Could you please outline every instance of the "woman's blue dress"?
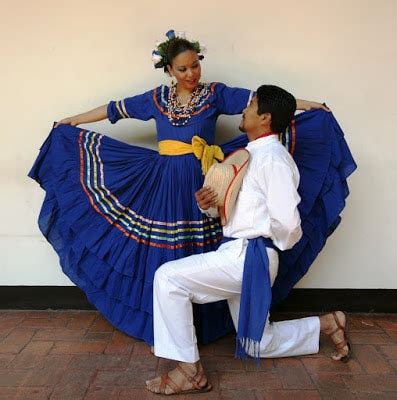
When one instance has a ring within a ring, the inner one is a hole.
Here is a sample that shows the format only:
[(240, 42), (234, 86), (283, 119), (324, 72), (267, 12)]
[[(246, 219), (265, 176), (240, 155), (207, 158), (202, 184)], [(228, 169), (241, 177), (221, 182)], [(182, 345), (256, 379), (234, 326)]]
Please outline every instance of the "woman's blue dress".
[[(42, 186), (46, 193), (39, 218), (40, 229), (59, 255), (63, 271), (86, 295), (88, 299), (114, 326), (132, 336), (153, 345), (152, 296), (152, 285), (155, 270), (165, 262), (193, 254), (215, 250), (222, 238), (222, 230), (217, 220), (208, 218), (200, 212), (195, 201), (194, 194), (202, 185), (203, 179), (200, 163), (193, 154), (178, 156), (164, 156), (153, 150), (127, 144), (94, 132), (66, 125), (53, 129), (41, 148), (39, 155), (29, 174)], [(327, 237), (337, 225), (348, 193), (346, 179), (356, 167), (342, 133), (332, 114), (321, 111), (312, 111), (298, 115), (281, 139), (293, 155), (301, 174), (300, 193), (302, 200), (300, 207), (304, 237), (292, 250), (280, 254), (279, 274), (273, 289), (273, 302), (281, 300), (305, 273), (325, 243)], [(183, 126), (173, 126), (168, 119), (168, 87), (162, 86), (140, 95), (108, 104), (108, 117), (112, 123), (122, 118), (156, 119), (158, 141), (170, 139), (190, 143), (194, 134), (204, 138), (209, 145), (214, 143), (216, 120), (220, 114), (239, 114), (247, 105), (253, 93), (248, 90), (228, 87), (220, 83), (212, 83), (196, 108), (190, 120)], [(205, 343), (215, 339), (230, 331), (233, 327), (225, 301), (206, 305), (195, 305), (195, 325), (199, 340)], [(247, 143), (246, 135), (242, 135), (222, 146), (226, 154)]]

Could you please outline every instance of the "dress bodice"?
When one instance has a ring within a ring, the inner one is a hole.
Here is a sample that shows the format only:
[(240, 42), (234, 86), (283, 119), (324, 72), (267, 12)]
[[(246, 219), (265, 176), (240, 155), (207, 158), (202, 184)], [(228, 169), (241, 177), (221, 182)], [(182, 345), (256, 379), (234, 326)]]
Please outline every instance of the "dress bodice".
[(111, 101), (108, 106), (108, 117), (111, 122), (114, 123), (123, 118), (134, 118), (142, 120), (155, 119), (156, 123), (158, 141), (165, 140), (177, 140), (190, 143), (193, 136), (197, 135), (205, 139), (209, 145), (214, 143), (215, 128), (217, 119), (220, 114), (227, 114), (229, 115), (240, 114), (248, 104), (253, 94), (250, 90), (239, 88), (232, 88), (220, 83), (212, 83), (207, 85), (208, 90), (204, 92), (202, 97), (193, 110), (192, 115), (185, 125), (180, 126), (176, 126), (171, 123), (169, 119), (169, 107), (168, 105), (169, 87), (165, 85), (160, 86), (143, 94), (131, 97), (118, 101)]

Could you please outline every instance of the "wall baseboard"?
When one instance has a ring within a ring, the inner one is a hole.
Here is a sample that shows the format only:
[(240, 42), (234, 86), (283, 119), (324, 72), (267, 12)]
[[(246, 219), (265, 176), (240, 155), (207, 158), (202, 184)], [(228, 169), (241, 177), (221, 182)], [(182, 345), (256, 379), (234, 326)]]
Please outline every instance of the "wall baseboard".
[[(343, 310), (349, 312), (397, 313), (397, 289), (293, 289), (288, 298), (278, 305), (274, 310), (285, 312), (324, 312), (334, 310)], [(0, 286), (0, 309), (28, 310), (63, 309), (90, 310), (95, 309), (87, 300), (85, 295), (79, 288), (72, 286)]]
[(275, 311), (288, 311), (297, 312), (301, 311), (320, 312), (327, 312), (337, 310), (342, 310), (348, 312), (377, 313), (397, 313), (397, 289), (293, 289), (287, 298), (275, 307)]

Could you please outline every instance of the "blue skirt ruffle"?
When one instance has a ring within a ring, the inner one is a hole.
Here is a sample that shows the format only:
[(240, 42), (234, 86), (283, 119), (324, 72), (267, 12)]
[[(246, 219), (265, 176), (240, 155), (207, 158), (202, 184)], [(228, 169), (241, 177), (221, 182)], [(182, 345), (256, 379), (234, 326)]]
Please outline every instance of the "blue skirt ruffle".
[[(222, 237), (221, 228), (216, 220), (205, 218), (198, 209), (193, 194), (201, 187), (203, 180), (200, 164), (193, 155), (177, 156), (160, 156), (156, 151), (123, 143), (102, 135), (71, 126), (60, 126), (52, 131), (42, 147), (29, 176), (39, 182), (46, 194), (39, 218), (40, 229), (59, 255), (63, 271), (86, 294), (88, 299), (113, 325), (130, 335), (153, 344), (152, 285), (155, 271), (163, 263), (186, 256), (216, 249)], [(356, 167), (339, 127), (332, 115), (321, 111), (312, 111), (297, 115), (295, 122), (283, 136), (283, 142), (293, 154), (301, 175), (299, 191), (302, 198), (300, 210), (304, 235), (301, 241), (291, 250), (280, 254), (279, 274), (273, 289), (273, 301), (278, 301), (285, 297), (293, 286), (305, 273), (325, 243), (327, 236), (337, 227), (348, 191), (346, 179)], [(195, 322), (198, 339), (205, 343), (215, 339), (230, 331), (233, 325), (225, 301), (212, 304), (195, 306)], [(222, 146), (226, 154), (245, 145), (247, 138), (243, 135)]]
[[(292, 155), (300, 173), (300, 182), (298, 190), (301, 197), (301, 202), (298, 207), (300, 213), (303, 235), (301, 239), (291, 250), (279, 252), (279, 265), (278, 274), (272, 289), (272, 304), (274, 305), (286, 298), (292, 288), (302, 278), (324, 246), (329, 235), (336, 229), (341, 219), (340, 215), (345, 205), (345, 201), (349, 193), (347, 179), (357, 167), (346, 142), (342, 131), (332, 114), (321, 110), (313, 110), (297, 115), (293, 123), (282, 137), (282, 142)], [(246, 146), (246, 137), (241, 136), (222, 146), (225, 154), (237, 147)]]
[[(156, 151), (126, 144), (99, 134), (64, 125), (52, 130), (42, 147), (29, 176), (39, 182), (46, 192), (39, 218), (40, 230), (58, 253), (63, 271), (86, 294), (89, 301), (115, 326), (128, 334), (153, 345), (152, 303), (152, 284), (155, 271), (163, 263), (193, 254), (215, 250), (222, 237), (222, 230), (217, 220), (206, 218), (198, 209), (193, 195), (202, 185), (203, 178), (200, 164), (193, 155), (179, 156), (160, 156)], [(205, 341), (217, 339), (233, 326), (221, 304), (196, 307), (215, 323), (215, 329), (204, 333)]]

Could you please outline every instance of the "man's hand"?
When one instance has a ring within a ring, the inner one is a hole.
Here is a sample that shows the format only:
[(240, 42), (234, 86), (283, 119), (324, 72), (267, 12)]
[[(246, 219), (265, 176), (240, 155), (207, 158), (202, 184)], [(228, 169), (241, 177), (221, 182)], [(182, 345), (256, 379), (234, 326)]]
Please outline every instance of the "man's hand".
[(305, 110), (305, 111), (313, 109), (323, 109), (324, 111), (331, 112), (330, 108), (327, 107), (325, 103), (321, 103), (310, 101), (297, 99), (297, 110)]
[(216, 207), (217, 205), (217, 194), (211, 187), (205, 186), (196, 192), (195, 195), (196, 200), (199, 206), (202, 210), (207, 210), (212, 207)]

